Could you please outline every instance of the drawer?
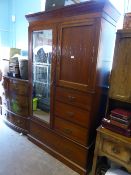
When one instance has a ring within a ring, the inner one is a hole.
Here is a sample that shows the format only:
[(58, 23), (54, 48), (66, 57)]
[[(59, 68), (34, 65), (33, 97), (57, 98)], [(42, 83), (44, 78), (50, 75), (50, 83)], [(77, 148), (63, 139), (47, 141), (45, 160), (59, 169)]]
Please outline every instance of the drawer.
[(55, 133), (54, 131), (42, 126), (38, 124), (33, 121), (30, 121), (30, 135), (34, 137), (38, 140), (45, 144), (55, 152), (59, 152), (58, 153), (71, 161), (75, 162), (75, 163), (84, 168), (86, 168), (87, 164), (88, 152), (89, 150), (84, 147), (81, 146)]
[(28, 90), (28, 84), (24, 82), (16, 80), (10, 80), (9, 89), (10, 92), (14, 94), (24, 95), (28, 95), (29, 91)]
[(89, 111), (78, 108), (77, 107), (66, 104), (65, 104), (61, 102), (56, 101), (55, 106), (55, 115), (60, 117), (61, 118), (71, 121), (84, 127), (85, 127), (89, 128), (88, 127), (90, 123), (90, 113)]
[(68, 89), (57, 87), (56, 90), (56, 100), (66, 103), (77, 106), (78, 107), (89, 110), (91, 110), (92, 105), (93, 95), (91, 94), (87, 94), (77, 91), (69, 89)]
[(26, 130), (27, 128), (27, 123), (26, 119), (23, 118), (16, 115), (14, 115), (10, 113), (9, 115), (8, 113), (7, 120), (16, 126), (20, 127), (21, 128)]
[(78, 142), (79, 143), (85, 145), (83, 146), (87, 146), (88, 134), (88, 130), (82, 127), (80, 127), (80, 126), (67, 121), (59, 118), (57, 117), (55, 117), (54, 128), (57, 131), (63, 135)]
[(119, 142), (115, 142), (114, 140), (103, 139), (102, 147), (102, 151), (109, 155), (110, 156), (111, 156), (123, 162), (123, 163), (130, 164), (131, 167), (131, 148), (126, 147), (126, 145), (123, 145), (123, 144)]

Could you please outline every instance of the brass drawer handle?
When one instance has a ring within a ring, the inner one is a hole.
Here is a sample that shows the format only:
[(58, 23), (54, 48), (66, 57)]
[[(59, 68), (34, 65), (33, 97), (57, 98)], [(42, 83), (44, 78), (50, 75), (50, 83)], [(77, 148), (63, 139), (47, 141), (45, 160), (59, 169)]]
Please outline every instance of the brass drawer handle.
[(74, 113), (72, 112), (66, 112), (66, 113), (69, 117), (73, 117), (74, 115)]
[(69, 95), (68, 98), (70, 102), (74, 102), (76, 99), (76, 97), (72, 96)]
[(68, 134), (72, 134), (72, 131), (70, 129), (66, 128), (64, 128), (64, 132)]
[(113, 153), (118, 154), (120, 153), (120, 150), (118, 148), (114, 147), (113, 146), (112, 151)]

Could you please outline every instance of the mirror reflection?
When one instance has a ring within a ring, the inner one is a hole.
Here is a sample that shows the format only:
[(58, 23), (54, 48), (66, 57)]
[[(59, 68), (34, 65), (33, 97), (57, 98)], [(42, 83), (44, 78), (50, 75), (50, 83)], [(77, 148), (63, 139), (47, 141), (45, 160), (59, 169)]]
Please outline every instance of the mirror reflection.
[(44, 122), (49, 123), (50, 121), (50, 85), (51, 69), (52, 51), (52, 30), (42, 30), (38, 31), (34, 31), (33, 34), (33, 95), (32, 102), (33, 116), (40, 118), (40, 119), (46, 121)]

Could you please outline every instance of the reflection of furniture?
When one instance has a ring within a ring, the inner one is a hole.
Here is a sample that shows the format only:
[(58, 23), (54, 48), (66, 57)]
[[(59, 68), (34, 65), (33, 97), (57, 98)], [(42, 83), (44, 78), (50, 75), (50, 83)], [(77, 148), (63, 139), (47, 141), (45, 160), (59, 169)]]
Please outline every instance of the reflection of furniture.
[(41, 109), (48, 112), (50, 109), (50, 94), (49, 90), (50, 84), (50, 66), (52, 65), (43, 63), (35, 62), (34, 63), (34, 73), (33, 71), (34, 79), (34, 87), (35, 95), (38, 99), (38, 105), (39, 109)]
[(28, 111), (28, 81), (15, 78), (8, 77), (4, 76), (3, 79), (3, 84), (2, 109), (2, 114), (7, 124), (17, 130), (24, 133), (27, 133), (28, 127), (28, 119), (27, 119), (29, 114)]
[(96, 145), (94, 155), (92, 170), (92, 175), (95, 175), (97, 161), (98, 157), (104, 156), (111, 160), (112, 161), (125, 168), (131, 173), (131, 138), (126, 137), (116, 133), (104, 128), (100, 127), (97, 130), (97, 134)]
[[(30, 129), (29, 138), (31, 140), (37, 144), (81, 174), (86, 174), (89, 169), (89, 164), (92, 158), (93, 143), (95, 135), (95, 130), (100, 122), (100, 117), (103, 111), (100, 111), (100, 104), (102, 101), (103, 89), (106, 91), (108, 84), (107, 80), (110, 69), (113, 48), (112, 46), (114, 42), (115, 34), (115, 24), (118, 16), (119, 16), (117, 12), (110, 3), (105, 4), (105, 1), (91, 1), (89, 2), (83, 3), (53, 11), (47, 12), (42, 12), (35, 14), (31, 14), (26, 16), (30, 24), (29, 27), (29, 48), (30, 58), (29, 62), (30, 76), (29, 82), (31, 86), (30, 89), (32, 89), (32, 67), (31, 69), (33, 53), (32, 55), (33, 46), (32, 39), (32, 34), (35, 31), (52, 29), (53, 36), (52, 40), (53, 44), (53, 50), (51, 72), (51, 83), (50, 124), (46, 126), (45, 122), (32, 115), (32, 100), (30, 100)], [(32, 92), (30, 92), (30, 99), (32, 96)]]
[[(41, 30), (33, 31), (33, 57), (32, 61), (33, 71), (33, 97), (36, 97), (38, 100), (38, 108), (39, 112), (38, 111), (37, 115), (38, 116), (41, 118), (43, 114), (43, 111), (48, 113), (50, 110), (50, 77), (51, 67), (52, 49), (52, 30), (48, 30), (44, 29), (46, 30)], [(33, 115), (36, 115), (36, 111), (35, 114)], [(39, 116), (38, 113), (40, 114)]]

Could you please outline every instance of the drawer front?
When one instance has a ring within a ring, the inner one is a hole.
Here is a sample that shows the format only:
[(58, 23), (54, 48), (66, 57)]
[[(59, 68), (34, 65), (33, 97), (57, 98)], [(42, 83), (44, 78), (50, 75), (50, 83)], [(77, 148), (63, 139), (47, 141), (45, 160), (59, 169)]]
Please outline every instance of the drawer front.
[(27, 123), (26, 119), (19, 117), (10, 113), (9, 115), (8, 113), (7, 120), (16, 126), (20, 127), (21, 128), (26, 130), (27, 128)]
[(64, 135), (69, 138), (74, 140), (81, 144), (84, 144), (82, 145), (87, 146), (88, 134), (88, 130), (84, 128), (72, 123), (65, 120), (61, 119), (57, 117), (55, 117), (54, 127), (56, 131), (57, 131), (63, 135)]
[(92, 102), (93, 97), (92, 94), (87, 94), (80, 92), (68, 89), (57, 87), (56, 90), (56, 100), (66, 103), (77, 106), (78, 107), (85, 108), (83, 109), (91, 110)]
[(87, 129), (90, 123), (90, 112), (76, 107), (66, 104), (56, 101), (55, 106), (55, 115), (60, 117), (61, 118), (71, 121), (77, 124), (79, 124), (84, 127), (87, 127)]
[(27, 96), (29, 92), (28, 89), (28, 84), (27, 83), (15, 80), (10, 80), (9, 89), (10, 92), (14, 94), (24, 95)]
[(103, 138), (102, 150), (107, 154), (114, 157), (115, 158), (116, 158), (121, 161), (127, 164), (130, 164), (131, 166), (131, 147), (130, 149), (126, 147), (121, 143), (120, 142), (118, 143), (112, 140), (104, 139)]
[(80, 166), (84, 168), (86, 168), (88, 155), (88, 150), (86, 148), (82, 147), (81, 146), (76, 144), (69, 140), (59, 135), (58, 135), (51, 130), (40, 125), (32, 121), (30, 123), (30, 135), (31, 135), (45, 144), (54, 150), (54, 151), (59, 153)]

